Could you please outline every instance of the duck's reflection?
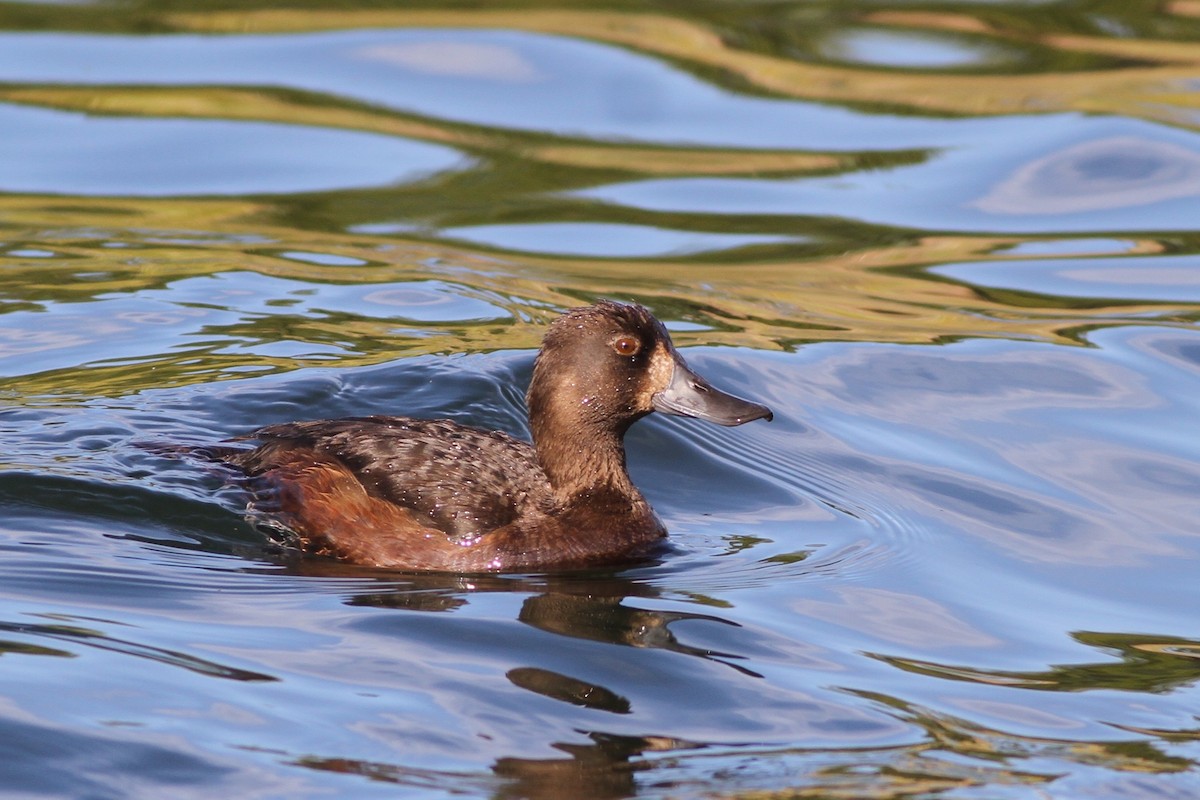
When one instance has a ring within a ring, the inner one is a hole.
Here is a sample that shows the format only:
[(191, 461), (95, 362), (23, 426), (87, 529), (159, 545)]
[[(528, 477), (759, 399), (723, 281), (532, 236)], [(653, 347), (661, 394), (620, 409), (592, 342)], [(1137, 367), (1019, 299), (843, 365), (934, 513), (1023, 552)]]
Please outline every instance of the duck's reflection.
[(453, 784), (459, 793), (475, 796), (489, 795), (496, 800), (612, 800), (634, 796), (637, 790), (635, 777), (638, 772), (651, 768), (649, 763), (635, 761), (636, 756), (652, 750), (676, 749), (673, 740), (622, 736), (595, 733), (588, 736), (593, 742), (585, 744), (556, 744), (570, 757), (544, 759), (500, 758), (493, 766), (494, 779), (458, 774), (448, 774), (417, 768), (351, 759), (307, 757), (295, 760), (296, 765), (323, 771), (361, 775), (373, 781), (442, 789)]
[(753, 677), (762, 676), (734, 662), (742, 659), (740, 655), (684, 644), (669, 628), (674, 622), (700, 620), (739, 628), (739, 624), (711, 614), (638, 608), (624, 603), (630, 598), (653, 598), (661, 596), (656, 587), (615, 574), (581, 576), (553, 575), (531, 577), (481, 576), (414, 574), (384, 591), (363, 592), (348, 597), (347, 604), (419, 611), (453, 611), (468, 605), (472, 594), (489, 592), (528, 593), (517, 617), (519, 621), (543, 631), (576, 638), (627, 646), (662, 649), (715, 661)]
[(648, 765), (631, 760), (652, 747), (652, 741), (639, 737), (612, 736), (592, 733), (590, 744), (557, 744), (557, 748), (569, 754), (570, 758), (548, 759), (501, 758), (493, 766), (494, 773), (507, 781), (493, 796), (500, 800), (578, 798), (582, 800), (607, 800), (632, 796), (636, 792), (635, 773)]
[[(762, 676), (736, 663), (743, 656), (687, 644), (671, 628), (680, 621), (699, 621), (737, 627), (735, 623), (715, 615), (637, 607), (637, 601), (661, 597), (658, 587), (617, 573), (531, 576), (482, 575), (478, 576), (415, 574), (398, 578), (392, 572), (386, 581), (347, 597), (347, 604), (428, 612), (452, 612), (467, 607), (478, 593), (516, 593), (524, 595), (517, 618), (521, 623), (552, 634), (628, 647), (660, 649), (721, 663), (754, 678)], [(557, 743), (553, 746), (567, 755), (563, 758), (500, 757), (491, 765), (495, 777), (503, 779), (492, 788), (495, 798), (606, 800), (636, 794), (635, 775), (651, 765), (638, 757), (648, 752), (690, 749), (698, 745), (665, 737), (624, 736), (580, 729), (592, 741), (585, 743)], [(614, 687), (528, 663), (508, 669), (504, 676), (516, 687), (559, 702), (616, 715), (634, 714), (634, 702)], [(306, 759), (305, 764), (316, 768), (364, 772), (374, 778), (410, 783), (411, 769), (397, 766), (337, 763)], [(326, 565), (325, 571), (343, 572), (341, 565)], [(310, 561), (305, 571), (315, 568)]]
[(620, 714), (628, 714), (631, 710), (631, 704), (628, 699), (600, 685), (537, 667), (519, 667), (508, 671), (505, 676), (516, 686), (553, 699), (583, 707)]

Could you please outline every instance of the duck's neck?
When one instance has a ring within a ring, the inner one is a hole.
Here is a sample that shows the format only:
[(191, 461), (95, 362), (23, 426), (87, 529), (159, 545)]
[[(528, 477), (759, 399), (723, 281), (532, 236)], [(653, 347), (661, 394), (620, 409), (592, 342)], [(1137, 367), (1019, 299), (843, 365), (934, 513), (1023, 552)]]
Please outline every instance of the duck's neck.
[(546, 409), (531, 421), (533, 440), (539, 462), (560, 502), (568, 502), (582, 498), (597, 499), (608, 496), (640, 501), (641, 496), (628, 477), (622, 431), (581, 423), (576, 415), (569, 415), (569, 419), (557, 419), (552, 409)]

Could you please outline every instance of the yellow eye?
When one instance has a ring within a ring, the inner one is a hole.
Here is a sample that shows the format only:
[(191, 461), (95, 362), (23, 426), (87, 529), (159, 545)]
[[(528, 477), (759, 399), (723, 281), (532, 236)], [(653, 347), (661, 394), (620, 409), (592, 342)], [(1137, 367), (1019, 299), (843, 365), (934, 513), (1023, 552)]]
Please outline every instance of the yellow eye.
[(637, 354), (641, 348), (641, 344), (639, 340), (630, 336), (621, 336), (612, 341), (612, 346), (615, 352), (622, 356), (627, 357), (633, 356)]

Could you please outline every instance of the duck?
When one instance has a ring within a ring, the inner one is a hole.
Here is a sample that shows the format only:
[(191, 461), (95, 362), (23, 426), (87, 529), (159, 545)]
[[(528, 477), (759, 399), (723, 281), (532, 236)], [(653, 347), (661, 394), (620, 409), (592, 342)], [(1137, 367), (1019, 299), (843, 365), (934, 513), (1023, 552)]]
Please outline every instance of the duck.
[(254, 447), (210, 447), (208, 455), (235, 472), (249, 493), (248, 517), (281, 533), (302, 552), (359, 565), (409, 571), (468, 573), (527, 572), (600, 567), (632, 562), (661, 550), (668, 532), (627, 472), (624, 436), (633, 423), (654, 412), (696, 418), (729, 427), (774, 416), (768, 407), (718, 390), (688, 367), (663, 324), (641, 305), (606, 300), (566, 311), (549, 326), (536, 356), (526, 401), (532, 442), (447, 420), (378, 415), (272, 424), (230, 441), (257, 443)]

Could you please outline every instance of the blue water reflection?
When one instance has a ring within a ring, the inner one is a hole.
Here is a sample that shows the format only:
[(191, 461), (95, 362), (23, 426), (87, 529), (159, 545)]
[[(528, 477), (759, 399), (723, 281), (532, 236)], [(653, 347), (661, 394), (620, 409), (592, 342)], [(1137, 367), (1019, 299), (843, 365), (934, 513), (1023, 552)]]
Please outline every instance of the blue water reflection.
[(1136, 241), (1127, 239), (1083, 238), (1072, 238), (1070, 239), (1044, 239), (1025, 241), (999, 248), (994, 253), (999, 254), (1017, 256), (1067, 256), (1117, 254), (1131, 252), (1136, 246)]
[(1018, 138), (1028, 125), (1022, 117), (948, 119), (865, 113), (805, 101), (756, 98), (725, 91), (662, 61), (615, 47), (569, 38), (512, 31), (404, 29), (277, 35), (226, 35), (109, 36), (54, 34), (0, 34), (0, 81), (40, 84), (99, 85), (217, 85), (298, 89), (451, 121), (570, 136), (719, 146), (843, 151), (930, 148)]
[(379, 318), (393, 323), (472, 322), (509, 319), (506, 311), (460, 287), (439, 281), (351, 284), (316, 284), (246, 272), (233, 272), (178, 280), (162, 288), (132, 293), (113, 293), (86, 303), (45, 302), (39, 310), (13, 312), (0, 316), (0, 376), (14, 376), (83, 364), (145, 358), (174, 351), (228, 352), (229, 348), (270, 357), (319, 360), (348, 352), (343, 343), (306, 341), (301, 332), (264, 343), (237, 326), (284, 312), (306, 319)]
[(1016, 290), (1060, 297), (1163, 301), (1185, 303), (1200, 303), (1200, 255), (1180, 256), (1131, 256), (1116, 258), (1037, 259), (951, 264), (931, 268), (930, 272), (981, 286)]
[(984, 232), (1106, 232), (1116, 230), (1186, 230), (1193, 225), (1200, 196), (1200, 135), (1150, 123), (1117, 118), (1048, 115), (1031, 124), (1037, 134), (981, 136), (972, 147), (946, 149), (921, 164), (815, 178), (787, 179), (695, 178), (643, 180), (579, 191), (576, 196), (643, 210), (739, 215), (788, 214), (843, 217), (877, 224), (921, 229)]
[(825, 57), (850, 63), (917, 69), (936, 69), (976, 67), (1019, 62), (1019, 53), (1008, 51), (997, 42), (989, 42), (958, 37), (942, 33), (847, 27), (826, 35), (818, 41), (817, 50)]
[(614, 258), (682, 255), (766, 244), (795, 243), (804, 241), (803, 237), (789, 237), (762, 235), (680, 231), (646, 226), (594, 223), (537, 223), (479, 226), (443, 229), (439, 234), (444, 238), (461, 240), (509, 250)]
[(0, 192), (143, 196), (277, 194), (377, 186), (412, 181), (466, 164), (464, 156), (451, 148), (360, 132), (249, 122), (103, 117), (0, 103), (0, 123), (8, 149), (22, 157), (0, 159)]

